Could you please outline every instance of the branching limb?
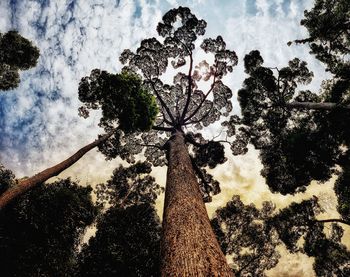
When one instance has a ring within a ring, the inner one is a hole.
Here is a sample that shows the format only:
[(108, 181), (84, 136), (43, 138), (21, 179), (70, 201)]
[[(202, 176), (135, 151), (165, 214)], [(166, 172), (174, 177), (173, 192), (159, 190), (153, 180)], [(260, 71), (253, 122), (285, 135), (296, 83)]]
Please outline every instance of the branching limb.
[[(154, 82), (150, 79), (148, 79), (157, 98), (161, 104), (162, 106), (162, 110), (165, 122), (171, 125), (175, 126), (176, 124), (175, 120), (169, 108), (166, 104), (163, 99), (160, 95), (155, 87)], [(163, 107), (165, 109), (170, 118), (172, 122), (171, 122), (167, 120), (165, 115), (163, 111)]]
[(152, 127), (153, 130), (162, 131), (169, 132), (173, 132), (174, 129), (169, 127), (155, 126)]
[(185, 123), (193, 117), (200, 109), (210, 93), (211, 93), (215, 85), (216, 77), (215, 73), (214, 76), (212, 84), (210, 88), (200, 103), (197, 107), (188, 117), (183, 120), (184, 124)]
[(194, 124), (202, 122), (205, 118), (209, 116), (210, 112), (211, 112), (213, 107), (213, 103), (211, 103), (211, 107), (210, 108), (200, 119), (196, 120), (192, 120), (185, 123), (184, 125), (187, 125)]
[(185, 117), (188, 110), (188, 109), (192, 94), (192, 78), (193, 62), (193, 58), (192, 53), (191, 51), (189, 55), (190, 59), (190, 65), (188, 75), (188, 87), (186, 103), (184, 108), (180, 119), (180, 123), (183, 124), (184, 122)]
[(316, 218), (315, 222), (326, 223), (341, 223), (347, 225), (349, 225), (350, 227), (350, 222), (342, 219), (329, 219), (317, 220)]

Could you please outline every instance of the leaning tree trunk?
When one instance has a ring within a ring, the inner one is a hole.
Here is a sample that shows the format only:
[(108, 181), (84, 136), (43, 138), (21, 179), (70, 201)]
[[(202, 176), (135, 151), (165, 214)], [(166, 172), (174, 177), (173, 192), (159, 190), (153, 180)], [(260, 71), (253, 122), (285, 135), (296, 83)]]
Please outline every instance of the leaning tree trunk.
[(66, 169), (70, 167), (88, 152), (108, 139), (114, 132), (110, 132), (91, 143), (85, 146), (79, 150), (74, 154), (67, 159), (60, 163), (52, 167), (48, 168), (37, 174), (33, 176), (19, 181), (15, 186), (11, 187), (2, 194), (0, 196), (0, 210), (6, 206), (7, 204), (20, 195), (21, 195), (30, 189), (46, 181), (52, 177), (56, 176)]
[(161, 272), (162, 276), (177, 276), (181, 277), (194, 276), (218, 276), (222, 277), (227, 276), (233, 276), (232, 272), (228, 266), (225, 256), (222, 252), (211, 227), (210, 223), (197, 180), (193, 170), (187, 147), (186, 147), (183, 134), (180, 132), (176, 132), (169, 141), (168, 156), (168, 167), (163, 218), (163, 229), (161, 251)]
[(343, 106), (336, 103), (330, 102), (323, 102), (319, 103), (313, 102), (292, 102), (284, 104), (289, 108), (306, 109), (312, 110), (310, 109), (317, 110), (331, 110), (336, 108), (340, 109), (344, 109), (348, 110), (350, 109), (350, 105), (345, 105)]

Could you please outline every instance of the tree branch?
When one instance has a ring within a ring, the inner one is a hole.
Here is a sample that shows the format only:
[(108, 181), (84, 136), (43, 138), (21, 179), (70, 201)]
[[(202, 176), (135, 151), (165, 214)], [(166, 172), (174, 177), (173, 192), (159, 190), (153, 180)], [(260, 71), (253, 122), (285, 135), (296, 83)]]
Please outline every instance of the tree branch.
[(202, 122), (210, 113), (213, 107), (213, 103), (211, 103), (211, 107), (210, 108), (200, 119), (196, 120), (192, 120), (190, 121), (185, 123), (184, 125), (188, 125)]
[(337, 108), (338, 109), (350, 110), (350, 105), (343, 105), (331, 102), (324, 102), (320, 103), (312, 102), (298, 102), (294, 101), (294, 102), (285, 103), (285, 106), (289, 108), (303, 109), (316, 110), (332, 110)]
[(154, 92), (155, 93), (157, 98), (161, 104), (162, 106), (162, 108), (164, 108), (169, 116), (172, 122), (169, 122), (166, 118), (164, 113), (162, 110), (164, 118), (165, 122), (166, 122), (170, 125), (172, 125), (172, 123), (175, 127), (176, 123), (175, 120), (170, 110), (162, 98), (159, 94), (155, 87), (154, 82), (150, 79), (148, 79), (151, 84), (152, 87)]
[(330, 223), (334, 222), (341, 223), (347, 225), (349, 225), (350, 227), (350, 222), (342, 219), (329, 219), (317, 220), (316, 218), (315, 222), (326, 223)]
[(210, 89), (208, 91), (205, 95), (205, 97), (203, 98), (201, 102), (197, 107), (192, 113), (191, 115), (186, 118), (185, 118), (183, 122), (185, 123), (195, 115), (199, 110), (202, 106), (204, 102), (213, 89), (215, 84), (216, 79), (216, 75), (214, 75), (213, 82)]
[(190, 65), (188, 75), (188, 89), (186, 103), (184, 108), (180, 119), (180, 123), (183, 124), (184, 122), (185, 116), (188, 110), (189, 104), (191, 99), (192, 91), (192, 79), (193, 61), (192, 53), (191, 51), (189, 55), (190, 59)]
[(173, 132), (174, 129), (169, 127), (155, 126), (152, 127), (153, 130), (162, 131), (169, 132)]

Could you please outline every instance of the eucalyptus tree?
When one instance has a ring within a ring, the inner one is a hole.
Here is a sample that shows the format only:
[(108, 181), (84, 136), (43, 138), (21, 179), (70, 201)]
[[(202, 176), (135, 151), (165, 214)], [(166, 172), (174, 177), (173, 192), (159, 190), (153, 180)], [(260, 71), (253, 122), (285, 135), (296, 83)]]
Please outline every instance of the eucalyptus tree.
[[(102, 107), (104, 112), (101, 119), (101, 125), (105, 126), (108, 132), (89, 144), (83, 147), (67, 159), (28, 178), (21, 179), (16, 181), (5, 191), (0, 195), (0, 210), (16, 197), (35, 186), (36, 186), (57, 175), (75, 163), (90, 150), (109, 140), (119, 143), (116, 139), (117, 130), (122, 130), (126, 133), (132, 132), (138, 130), (147, 130), (151, 128), (158, 111), (154, 98), (148, 92), (142, 85), (140, 78), (137, 75), (124, 72), (120, 74), (112, 74), (97, 69), (92, 71), (90, 76), (82, 79), (79, 88), (79, 95), (82, 101), (94, 100), (96, 104), (87, 107), (94, 108)], [(81, 116), (88, 117), (88, 111), (84, 105), (79, 111)], [(88, 91), (93, 94), (87, 94)], [(108, 99), (106, 102), (102, 99)], [(113, 125), (113, 128), (109, 127)]]
[(39, 49), (35, 46), (27, 39), (23, 37), (16, 31), (10, 31), (6, 33), (0, 33), (0, 90), (10, 90), (16, 88), (20, 84), (19, 70), (27, 70), (35, 66), (39, 57)]

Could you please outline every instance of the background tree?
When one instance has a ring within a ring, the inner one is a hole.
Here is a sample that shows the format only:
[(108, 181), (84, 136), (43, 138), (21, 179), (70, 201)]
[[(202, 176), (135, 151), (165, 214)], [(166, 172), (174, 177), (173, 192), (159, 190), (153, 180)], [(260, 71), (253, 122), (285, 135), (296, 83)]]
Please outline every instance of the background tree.
[(21, 70), (27, 70), (35, 66), (39, 57), (39, 49), (33, 45), (31, 41), (23, 37), (16, 31), (10, 31), (4, 34), (0, 33), (0, 90), (10, 90), (18, 87), (20, 81), (19, 72)]
[(79, 256), (79, 276), (159, 276), (159, 259), (160, 237), (161, 225), (154, 206), (157, 195), (163, 192), (161, 188), (149, 174), (152, 166), (148, 163), (137, 163), (127, 168), (121, 167), (114, 170), (113, 174), (106, 184), (99, 184), (97, 193), (99, 204), (107, 203), (109, 207), (107, 211), (98, 218), (96, 235), (89, 240), (88, 244), (84, 245)]
[(84, 188), (68, 179), (64, 179), (48, 185), (41, 185), (22, 195), (5, 208), (0, 211), (0, 254), (1, 276), (72, 276), (76, 266), (76, 249), (87, 226), (91, 224), (95, 218), (97, 213), (97, 209), (92, 202), (90, 193), (92, 188), (88, 187)]
[(349, 29), (350, 3), (346, 1), (321, 1), (316, 1), (314, 8), (304, 13), (306, 17), (301, 24), (306, 26), (310, 35), (307, 39), (295, 41), (299, 43), (308, 43), (313, 54), (321, 61), (332, 74), (332, 79), (324, 81), (320, 94), (316, 94), (306, 90), (300, 90), (297, 86), (309, 84), (314, 74), (308, 70), (306, 63), (295, 58), (285, 68), (276, 68), (266, 67), (258, 50), (252, 51), (244, 58), (245, 71), (248, 75), (238, 93), (240, 105), (242, 109), (242, 118), (236, 118), (227, 126), (241, 125), (240, 129), (246, 134), (246, 139), (241, 141), (244, 148), (250, 142), (260, 151), (260, 156), (263, 166), (262, 173), (271, 191), (286, 194), (291, 194), (304, 191), (313, 179), (322, 183), (330, 179), (333, 174), (340, 174), (334, 188), (338, 199), (338, 210), (341, 218), (317, 220), (317, 198), (297, 204), (293, 204), (269, 219), (266, 224), (277, 231), (279, 237), (291, 252), (301, 251), (307, 255), (315, 258), (314, 269), (317, 276), (346, 276), (349, 271), (349, 254), (345, 246), (341, 244), (342, 228), (338, 225), (332, 225), (331, 236), (324, 233), (331, 223), (349, 224), (348, 194), (349, 148), (349, 91), (349, 44)]
[(275, 208), (271, 202), (264, 202), (261, 210), (257, 209), (254, 204), (244, 205), (237, 194), (225, 206), (217, 210), (212, 220), (212, 225), (217, 236), (224, 253), (230, 257), (230, 265), (235, 276), (266, 276), (265, 271), (271, 269), (277, 265), (280, 255), (276, 248), (280, 241), (277, 232), (268, 224), (269, 220), (274, 214)]
[(317, 197), (297, 203), (293, 202), (288, 207), (277, 211), (271, 202), (264, 202), (261, 209), (257, 209), (253, 204), (244, 205), (238, 196), (234, 196), (224, 207), (217, 210), (212, 220), (212, 224), (224, 253), (230, 257), (232, 270), (236, 276), (266, 276), (267, 270), (276, 266), (281, 256), (277, 247), (283, 243), (290, 253), (302, 253), (314, 258), (313, 266), (316, 276), (347, 276), (350, 266), (350, 253), (341, 242), (344, 232), (341, 226), (348, 223), (343, 220), (330, 218), (321, 220), (317, 219), (318, 215), (324, 212), (318, 203)]
[(241, 122), (248, 131), (250, 142), (260, 151), (260, 155), (264, 168), (261, 174), (266, 177), (267, 183), (273, 192), (292, 193), (305, 190), (307, 185), (313, 180), (321, 182), (327, 181), (333, 174), (343, 172), (337, 184), (338, 195), (344, 197), (345, 182), (349, 164), (349, 149), (350, 135), (348, 125), (350, 117), (349, 104), (350, 83), (349, 74), (349, 27), (350, 4), (346, 1), (327, 1), (321, 0), (316, 2), (312, 10), (304, 12), (306, 17), (302, 22), (308, 29), (310, 36), (303, 40), (297, 40), (296, 43), (308, 43), (313, 54), (326, 65), (327, 70), (333, 74), (331, 79), (324, 81), (319, 95), (306, 90), (297, 89), (299, 84), (305, 85), (309, 83), (313, 75), (308, 69), (306, 63), (296, 59), (289, 62), (288, 66), (280, 69), (276, 68), (268, 68), (263, 65), (263, 59), (258, 51), (252, 51), (245, 58), (245, 68), (249, 76), (244, 82), (243, 87), (238, 93), (243, 116)]
[(99, 70), (92, 70), (90, 77), (83, 78), (80, 84), (79, 91), (80, 99), (84, 101), (93, 100), (95, 104), (86, 104), (79, 110), (82, 116), (88, 116), (88, 112), (87, 107), (93, 109), (102, 108), (103, 112), (100, 125), (106, 129), (107, 134), (101, 136), (93, 142), (83, 147), (67, 159), (58, 164), (43, 171), (31, 177), (20, 180), (10, 187), (0, 195), (0, 210), (16, 197), (20, 195), (31, 188), (44, 182), (50, 178), (56, 176), (64, 170), (68, 168), (76, 162), (90, 150), (104, 143), (112, 143), (120, 145), (119, 139), (119, 135), (122, 130), (126, 133), (142, 130), (146, 130), (150, 129), (157, 114), (158, 110), (154, 99), (142, 85), (140, 78), (137, 75), (124, 72), (120, 74), (112, 74)]
[(83, 246), (81, 253), (79, 255), (79, 276), (159, 276), (159, 253), (160, 231), (161, 227), (160, 222), (153, 205), (144, 203), (132, 205), (125, 208), (121, 208), (117, 206), (112, 207), (98, 219), (96, 235), (90, 239), (88, 244)]
[[(344, 225), (345, 221), (333, 219), (319, 220), (315, 217), (322, 211), (317, 203), (317, 197), (312, 198), (314, 199), (306, 200), (300, 203), (293, 203), (288, 207), (282, 210), (275, 216), (269, 220), (269, 224), (275, 228), (278, 233), (280, 238), (285, 244), (288, 250), (294, 253), (299, 251), (311, 257), (315, 258), (313, 267), (317, 276), (347, 276), (350, 269), (350, 253), (345, 246), (341, 242), (344, 232), (341, 226), (336, 223), (340, 222)], [(324, 231), (325, 229), (330, 231), (327, 236)]]

